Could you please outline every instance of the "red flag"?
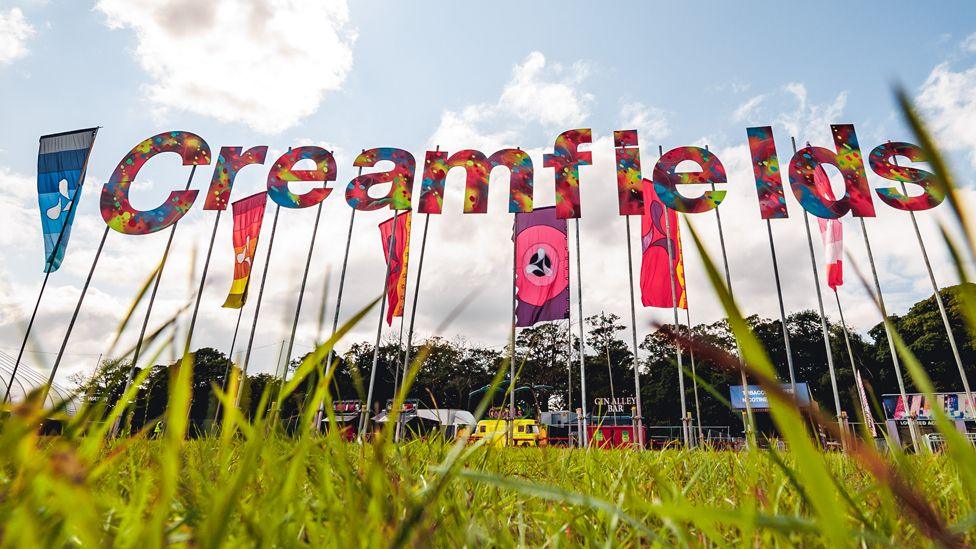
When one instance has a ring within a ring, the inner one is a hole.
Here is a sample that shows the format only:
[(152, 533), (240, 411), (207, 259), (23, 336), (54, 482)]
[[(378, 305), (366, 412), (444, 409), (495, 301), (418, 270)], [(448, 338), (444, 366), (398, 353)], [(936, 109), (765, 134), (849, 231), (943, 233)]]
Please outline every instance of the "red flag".
[[(409, 239), (411, 219), (410, 212), (406, 212), (379, 224), (383, 248), (384, 257), (389, 263), (389, 272), (386, 284), (388, 300), (386, 318), (388, 325), (392, 324), (393, 317), (403, 317), (403, 305), (406, 292), (407, 266), (409, 250)], [(394, 236), (394, 250), (391, 255), (389, 248), (391, 232)]]
[(244, 305), (247, 295), (251, 270), (264, 215), (267, 193), (261, 192), (237, 201), (232, 204), (234, 218), (233, 235), (233, 243), (235, 255), (234, 277), (230, 291), (222, 307), (229, 308), (240, 308)]
[[(840, 219), (825, 219), (817, 217), (825, 252), (826, 273), (827, 283), (829, 287), (835, 290), (843, 283), (843, 227)], [(829, 180), (823, 168), (821, 167), (814, 172), (814, 184), (821, 195), (831, 200), (835, 199)]]
[[(646, 307), (655, 307), (670, 308), (674, 306), (671, 283), (680, 308), (687, 309), (687, 304), (682, 250), (680, 240), (678, 218), (676, 212), (665, 207), (658, 197), (651, 181), (644, 179), (644, 212), (642, 216), (642, 256), (640, 282), (642, 304)], [(668, 239), (670, 239), (673, 258), (673, 280), (668, 264)]]

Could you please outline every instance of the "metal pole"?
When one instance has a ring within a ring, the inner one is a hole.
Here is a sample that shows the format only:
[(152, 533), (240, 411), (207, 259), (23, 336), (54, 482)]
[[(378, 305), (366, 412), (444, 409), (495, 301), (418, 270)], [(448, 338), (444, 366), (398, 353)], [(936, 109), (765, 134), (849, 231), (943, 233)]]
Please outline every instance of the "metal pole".
[(588, 448), (589, 442), (587, 431), (587, 415), (585, 364), (585, 346), (582, 297), (580, 230), (579, 218), (575, 218), (576, 258), (577, 270), (577, 299), (579, 322), (579, 360), (580, 366), (581, 388), (580, 408), (582, 412), (582, 426), (581, 439), (583, 447)]
[[(243, 304), (239, 309), (239, 313), (236, 321), (229, 353), (227, 356), (227, 362), (222, 380), (222, 389), (227, 391), (227, 384), (233, 362), (233, 355), (235, 348), (236, 342), (243, 313), (244, 306)], [(218, 398), (215, 411), (214, 422), (218, 420), (221, 405)], [(239, 380), (239, 384), (243, 382), (243, 380)]]
[(384, 320), (388, 289), (388, 282), (393, 254), (395, 253), (396, 233), (397, 223), (399, 210), (394, 209), (393, 225), (389, 239), (389, 249), (387, 254), (385, 274), (383, 284), (383, 293), (381, 299), (381, 305), (380, 309), (371, 370), (366, 403), (362, 410), (360, 420), (359, 431), (360, 437), (364, 432), (368, 424), (368, 418), (372, 401), (378, 364), (378, 358), (382, 326)]
[[(5, 404), (8, 400), (10, 391), (31, 334), (32, 329), (51, 271), (54, 258), (61, 246), (65, 233), (72, 222), (87, 170), (90, 154), (98, 128), (94, 128), (92, 142), (81, 169), (78, 181), (78, 186), (68, 204), (70, 208), (66, 221), (62, 226), (52, 251), (45, 263), (45, 273), (40, 290), (28, 323), (12, 372), (10, 380), (7, 385), (3, 399), (0, 404)], [(97, 253), (94, 261), (97, 261)]]
[(570, 412), (573, 410), (572, 405), (572, 365), (571, 320), (567, 317), (567, 345), (566, 349), (567, 355), (566, 361), (567, 369), (567, 395), (566, 410)]
[[(345, 279), (347, 268), (352, 234), (354, 225), (356, 210), (355, 208), (351, 208), (346, 245), (341, 269), (335, 310), (331, 335), (334, 336), (338, 329), (338, 324)], [(327, 378), (331, 370), (332, 364), (335, 354), (334, 343), (330, 349), (326, 359), (325, 373)], [(321, 432), (322, 424), (322, 419), (324, 415), (324, 409), (325, 401), (320, 404), (316, 422), (317, 427)], [(362, 175), (362, 167), (360, 167), (357, 174)]]
[(208, 273), (213, 248), (222, 210), (217, 211), (206, 258), (202, 273), (188, 330), (186, 337), (186, 341), (184, 351), (184, 355), (190, 352), (191, 341), (194, 331), (202, 296)]
[[(700, 404), (697, 381), (696, 364), (693, 346), (689, 351), (693, 384), (693, 393), (695, 404), (695, 410), (699, 444), (704, 445), (704, 440), (700, 410)], [(692, 324), (690, 318), (690, 306), (685, 309), (686, 313), (686, 321), (689, 338), (692, 336)]]
[[(171, 228), (170, 231), (159, 268), (154, 279), (153, 286), (140, 332), (133, 354), (132, 364), (127, 375), (126, 382), (123, 390), (123, 394), (128, 390), (133, 380), (144, 341), (145, 333), (147, 329), (152, 310), (161, 280), (178, 223), (174, 223)], [(190, 186), (197, 167), (195, 163), (191, 168), (185, 189), (188, 190)], [(113, 437), (117, 434), (121, 419), (121, 416), (113, 428)]]
[(627, 258), (629, 282), (631, 319), (632, 329), (632, 340), (634, 352), (633, 363), (635, 391), (635, 400), (637, 419), (635, 426), (636, 431), (635, 436), (640, 447), (643, 448), (644, 442), (642, 419), (642, 411), (639, 368), (639, 350), (637, 332), (637, 327), (632, 254), (630, 216), (625, 216), (627, 251)]
[(517, 292), (516, 280), (517, 276), (517, 265), (518, 261), (517, 254), (515, 216), (513, 216), (513, 221), (512, 256), (513, 260), (512, 267), (512, 290), (511, 303), (512, 311), (511, 315), (510, 354), (509, 377), (510, 381), (509, 394), (509, 421), (507, 431), (507, 437), (509, 443), (513, 442), (514, 436), (515, 404), (515, 392), (516, 388), (515, 369), (516, 345), (516, 320)]
[(266, 280), (270, 264), (270, 260), (271, 256), (275, 237), (280, 205), (276, 205), (268, 247), (260, 285), (259, 287), (252, 325), (242, 367), (241, 382), (238, 387), (238, 391), (235, 400), (235, 406), (239, 406), (240, 400), (242, 396), (251, 355), (257, 324), (259, 317)]
[[(417, 279), (415, 283), (415, 291), (411, 307), (409, 326), (406, 346), (403, 352), (403, 363), (402, 376), (399, 386), (405, 386), (405, 379), (407, 370), (410, 366), (410, 360), (412, 345), (412, 340), (421, 280), (429, 222), (429, 214), (425, 214), (425, 218), (417, 273)], [(397, 427), (395, 435), (396, 440), (399, 441), (400, 431), (400, 424), (402, 417), (398, 413)], [(400, 338), (402, 343), (402, 338), (403, 318), (401, 318), (401, 331)]]
[[(974, 401), (970, 386), (950, 323), (945, 306), (940, 293), (940, 289), (934, 275), (924, 242), (919, 229), (915, 212), (910, 210), (909, 214), (927, 272), (935, 297), (949, 342), (960, 376), (965, 391), (970, 402), (970, 408), (974, 408)], [(907, 190), (904, 182), (901, 182), (902, 190), (907, 196)], [(893, 157), (892, 161), (897, 167), (897, 159)]]
[[(824, 342), (827, 362), (835, 406), (835, 413), (839, 425), (843, 427), (842, 413), (834, 363), (831, 350), (827, 320), (824, 309), (818, 269), (809, 222), (809, 216), (806, 210), (803, 210), (804, 224), (807, 238), (811, 264), (819, 311), (823, 338)], [(791, 136), (792, 147), (795, 155), (796, 153), (796, 146), (795, 139)]]
[[(666, 208), (664, 214), (666, 237), (665, 239), (668, 256), (669, 283), (671, 294), (675, 331), (677, 332), (680, 326), (678, 314), (678, 299), (674, 288), (675, 280), (675, 267), (674, 263), (675, 251), (672, 246), (672, 241), (670, 237), (670, 215)], [(675, 347), (680, 398), (683, 443), (688, 448), (690, 440), (686, 418), (687, 418), (687, 411), (684, 380), (683, 375), (683, 360), (681, 347), (680, 343), (676, 340)], [(663, 148), (659, 146), (659, 154), (663, 157)]]
[(91, 265), (89, 272), (74, 310), (57, 356), (56, 357), (42, 401), (46, 399), (48, 389), (53, 383), (75, 323), (88, 289), (109, 231), (109, 227), (107, 225), (104, 230)]
[[(784, 341), (785, 347), (792, 394), (797, 397), (795, 374), (788, 330), (787, 325), (787, 321), (779, 274), (774, 242), (772, 233), (770, 220), (766, 219), (767, 229), (776, 287)], [(747, 399), (749, 395), (745, 395)]]
[(288, 370), (296, 336), (298, 324), (309, 272), (316, 238), (322, 210), (323, 203), (319, 202), (309, 246), (306, 262), (297, 303), (287, 350), (285, 357), (285, 362), (282, 374), (282, 387), (287, 379)]
[(848, 327), (844, 318), (843, 312), (838, 292), (834, 288), (834, 294), (842, 326), (843, 326), (846, 347), (853, 372), (856, 367), (854, 356), (850, 340)]
[(404, 369), (403, 374), (405, 379), (406, 369), (409, 367), (412, 350), (412, 338), (414, 333), (414, 329), (417, 306), (419, 298), (419, 292), (425, 254), (425, 251), (429, 221), (429, 214), (425, 214), (424, 229), (423, 229), (420, 254), (418, 265), (417, 277), (414, 296), (411, 306), (411, 311), (406, 346), (404, 352)]
[[(742, 389), (746, 414), (744, 420), (744, 430), (747, 446), (748, 444), (751, 427), (753, 423), (753, 417), (751, 405), (748, 398), (748, 385), (745, 373), (743, 358), (738, 339), (733, 334), (733, 338), (735, 345), (736, 355), (738, 359), (740, 367), (740, 378)], [(723, 226), (721, 219), (720, 208), (716, 207), (715, 213), (719, 237), (720, 246), (724, 269), (726, 284), (730, 296), (734, 296), (724, 236)], [(711, 186), (713, 192), (715, 189), (714, 182)]]
[[(860, 223), (874, 282), (879, 307), (883, 318), (885, 331), (889, 343), (889, 347), (892, 358), (892, 363), (898, 384), (901, 398), (907, 407), (908, 401), (896, 348), (887, 322), (888, 318), (884, 302), (879, 279), (871, 247), (868, 233), (863, 218), (859, 217)], [(914, 417), (909, 415), (907, 420), (912, 441), (913, 449), (917, 452), (919, 448), (918, 436), (916, 430)]]

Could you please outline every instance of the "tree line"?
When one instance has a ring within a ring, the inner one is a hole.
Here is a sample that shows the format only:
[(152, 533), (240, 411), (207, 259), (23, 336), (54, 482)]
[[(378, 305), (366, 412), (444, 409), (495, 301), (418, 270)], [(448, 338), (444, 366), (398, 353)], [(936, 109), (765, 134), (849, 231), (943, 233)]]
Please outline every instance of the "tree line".
[[(580, 408), (579, 351), (579, 328), (559, 321), (520, 330), (516, 339), (517, 386), (534, 386), (535, 390), (517, 392), (523, 411)], [(426, 350), (426, 358), (408, 395), (431, 407), (473, 409), (481, 396), (470, 393), (488, 385), (498, 370), (507, 364), (508, 349), (474, 345), (462, 338), (433, 337), (413, 345), (411, 358)], [(634, 396), (634, 365), (630, 333), (615, 314), (601, 313), (584, 319), (587, 407), (593, 411), (593, 398)], [(963, 390), (934, 296), (916, 303), (905, 315), (891, 317), (896, 328), (929, 373), (938, 391)], [(675, 348), (659, 330), (645, 335), (640, 342), (641, 401), (646, 425), (675, 425), (679, 422), (680, 408)], [(819, 314), (808, 309), (788, 316), (787, 323), (797, 382), (807, 382), (815, 399), (829, 411), (834, 407)], [(728, 398), (728, 386), (740, 383), (738, 372), (727, 372), (684, 348), (682, 361), (687, 372), (693, 360), (698, 379), (698, 411), (703, 425), (741, 425), (740, 418), (708, 389)], [(867, 332), (867, 339), (851, 329), (850, 338), (854, 359), (866, 383), (877, 396), (898, 391), (883, 325), (879, 323)], [(197, 428), (206, 429), (217, 412), (213, 386), (222, 386), (228, 358), (212, 347), (195, 350), (190, 419)], [(363, 399), (373, 358), (373, 344), (360, 341), (336, 358), (331, 390), (334, 399)], [(175, 363), (155, 365), (139, 389), (127, 421), (136, 430), (161, 418), (167, 402), (169, 381)], [(105, 360), (91, 378), (75, 378), (80, 398), (88, 402), (112, 405), (119, 400), (131, 362), (123, 359)], [(841, 324), (831, 322), (828, 329), (842, 407), (855, 418), (854, 378)], [(404, 349), (393, 339), (379, 345), (374, 402), (381, 407), (393, 394)], [(748, 323), (767, 351), (781, 379), (788, 380), (788, 367), (780, 320), (749, 316)], [(968, 375), (973, 375), (976, 345), (964, 322), (957, 286), (941, 290)], [(280, 381), (268, 373), (247, 375), (240, 406), (248, 416), (256, 414), (262, 392), (275, 389)], [(726, 320), (693, 326), (694, 338), (734, 353), (734, 339)], [(314, 373), (282, 405), (281, 417), (293, 417), (318, 379)], [(689, 412), (695, 413), (694, 382), (686, 374), (685, 389)], [(909, 393), (914, 389), (909, 375), (905, 377)], [(303, 356), (288, 365), (292, 372)]]

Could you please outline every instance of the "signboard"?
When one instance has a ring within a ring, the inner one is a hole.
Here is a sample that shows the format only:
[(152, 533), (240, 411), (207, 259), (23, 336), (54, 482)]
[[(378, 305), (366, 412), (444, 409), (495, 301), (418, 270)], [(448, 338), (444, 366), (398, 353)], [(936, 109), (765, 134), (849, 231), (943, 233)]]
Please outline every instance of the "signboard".
[(950, 419), (972, 421), (976, 421), (976, 410), (971, 402), (966, 397), (966, 393), (934, 393), (935, 400), (934, 404), (922, 394), (907, 394), (908, 403), (907, 407), (901, 396), (897, 394), (887, 394), (882, 396), (882, 403), (886, 419), (907, 420), (910, 415), (923, 422), (934, 421), (933, 404), (942, 408)]
[(596, 397), (593, 401), (594, 406), (598, 411), (602, 411), (608, 413), (629, 413), (636, 404), (636, 399), (633, 397), (618, 397), (614, 398), (600, 397)]
[[(747, 385), (750, 408), (754, 410), (769, 410), (769, 404), (766, 392), (761, 386), (755, 385)], [(730, 400), (734, 409), (746, 409), (745, 402), (743, 396), (743, 387), (740, 385), (730, 385)], [(797, 398), (801, 407), (809, 407), (811, 402), (811, 396), (807, 383), (796, 383), (797, 393)], [(792, 386), (788, 383), (780, 385), (787, 394), (792, 394)]]

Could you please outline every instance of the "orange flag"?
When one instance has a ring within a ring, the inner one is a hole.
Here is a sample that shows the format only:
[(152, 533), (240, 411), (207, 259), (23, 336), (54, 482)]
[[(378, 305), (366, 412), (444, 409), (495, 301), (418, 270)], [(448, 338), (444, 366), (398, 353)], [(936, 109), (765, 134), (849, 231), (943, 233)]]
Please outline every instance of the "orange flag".
[(244, 306), (246, 300), (251, 270), (264, 215), (267, 193), (262, 192), (234, 202), (232, 206), (234, 216), (233, 241), (235, 256), (234, 277), (229, 294), (222, 306), (226, 308), (240, 308)]
[[(388, 300), (386, 318), (388, 325), (391, 325), (393, 317), (402, 317), (403, 313), (407, 279), (411, 216), (409, 211), (404, 214), (395, 217), (383, 222), (379, 225), (383, 247), (384, 259), (390, 262), (387, 283), (387, 296)], [(395, 234), (394, 241), (394, 252), (390, 253), (389, 246), (391, 234)], [(394, 220), (397, 225), (394, 229)]]

